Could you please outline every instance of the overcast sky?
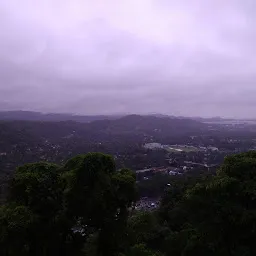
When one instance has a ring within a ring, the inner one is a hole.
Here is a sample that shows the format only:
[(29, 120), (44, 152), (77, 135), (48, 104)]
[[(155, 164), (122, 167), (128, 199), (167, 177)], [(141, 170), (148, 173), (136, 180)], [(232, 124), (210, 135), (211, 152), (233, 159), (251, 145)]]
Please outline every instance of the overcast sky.
[(174, 115), (197, 116), (256, 117), (256, 0), (250, 0), (0, 0), (0, 110), (31, 110), (47, 112), (64, 112), (84, 114), (134, 113), (162, 113)]

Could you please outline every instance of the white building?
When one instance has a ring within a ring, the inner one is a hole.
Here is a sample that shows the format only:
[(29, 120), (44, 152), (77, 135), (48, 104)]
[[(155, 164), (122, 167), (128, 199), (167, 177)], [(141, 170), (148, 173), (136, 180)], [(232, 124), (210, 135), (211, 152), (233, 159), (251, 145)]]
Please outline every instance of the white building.
[(148, 143), (144, 145), (144, 148), (149, 149), (163, 149), (164, 147), (162, 144), (158, 143)]
[(216, 147), (209, 146), (208, 149), (212, 151), (218, 151), (220, 150)]

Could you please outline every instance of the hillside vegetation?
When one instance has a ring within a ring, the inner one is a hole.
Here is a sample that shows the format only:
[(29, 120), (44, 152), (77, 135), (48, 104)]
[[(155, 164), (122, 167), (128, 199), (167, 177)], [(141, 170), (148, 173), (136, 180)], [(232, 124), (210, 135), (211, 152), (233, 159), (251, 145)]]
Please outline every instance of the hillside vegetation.
[[(152, 116), (142, 116), (132, 115), (113, 120), (107, 119), (94, 121), (86, 123), (71, 121), (55, 121), (59, 118), (53, 118), (54, 122), (44, 121), (37, 121), (42, 116), (37, 113), (29, 112), (23, 112), (16, 121), (11, 121), (12, 115), (14, 119), (18, 116), (13, 112), (10, 114), (3, 112), (0, 118), (4, 119), (4, 113), (10, 120), (0, 120), (0, 185), (5, 182), (8, 177), (12, 175), (15, 168), (20, 165), (27, 163), (41, 161), (47, 161), (61, 164), (65, 163), (68, 159), (82, 153), (86, 153), (94, 151), (107, 153), (113, 155), (123, 155), (124, 157), (132, 155), (139, 155), (144, 143), (156, 140), (167, 144), (170, 140), (173, 142), (186, 134), (193, 134), (200, 133), (200, 128), (205, 127), (202, 123), (196, 121), (183, 119), (173, 119), (165, 117), (161, 118)], [(117, 165), (122, 166), (128, 166), (120, 162), (127, 161), (119, 156)], [(128, 159), (130, 163), (128, 167), (134, 166), (135, 164), (133, 160)], [(31, 121), (18, 120), (27, 118)], [(146, 164), (140, 161), (143, 167)], [(100, 115), (94, 118), (102, 118)], [(69, 117), (64, 115), (63, 119)], [(136, 167), (139, 166), (136, 160)], [(36, 116), (33, 120), (31, 116)]]
[(255, 243), (256, 235), (256, 151), (227, 157), (215, 176), (202, 179), (196, 184), (183, 181), (173, 182), (163, 197), (159, 209), (153, 212), (136, 212), (133, 207), (137, 197), (135, 178), (134, 173), (127, 169), (116, 170), (114, 161), (111, 156), (98, 153), (91, 153), (84, 155), (79, 155), (71, 159), (63, 166), (42, 162), (24, 165), (17, 169), (13, 178), (10, 183), (10, 193), (6, 204), (0, 207), (0, 254), (4, 256), (36, 255), (41, 256), (62, 255), (107, 256), (111, 255), (124, 256), (149, 256), (164, 255), (168, 256), (211, 255), (227, 255), (238, 256), (256, 255), (256, 247)]

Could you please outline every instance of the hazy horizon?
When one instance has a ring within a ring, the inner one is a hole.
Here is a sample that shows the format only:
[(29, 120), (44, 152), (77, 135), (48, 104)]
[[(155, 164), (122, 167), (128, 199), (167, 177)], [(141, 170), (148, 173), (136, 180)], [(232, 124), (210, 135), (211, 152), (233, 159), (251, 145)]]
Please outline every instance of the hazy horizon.
[(85, 116), (110, 116), (108, 117), (115, 116), (119, 116), (121, 117), (133, 115), (144, 116), (158, 116), (180, 118), (191, 118), (198, 119), (196, 118), (209, 119), (216, 119), (220, 118), (221, 119), (246, 120), (256, 120), (256, 118), (250, 118), (242, 117), (236, 118), (232, 117), (214, 116), (199, 116), (195, 115), (187, 116), (180, 115), (180, 116), (154, 112), (142, 113), (142, 114), (134, 112), (113, 113), (107, 114), (99, 113), (93, 114), (87, 113), (89, 114), (81, 114), (73, 112), (45, 112), (41, 111), (25, 110), (21, 110), (18, 109), (14, 110), (0, 110), (0, 113), (16, 113), (21, 112), (38, 114), (47, 115), (56, 115)]
[(131, 113), (138, 114), (158, 113), (177, 116), (200, 117), (256, 118), (256, 85), (256, 28), (256, 2), (252, 0), (178, 0), (125, 0), (121, 1), (113, 0), (104, 1), (100, 0), (22, 0), (22, 6), (19, 0), (2, 0), (0, 5), (0, 110), (25, 110), (52, 113), (72, 113), (86, 115)]

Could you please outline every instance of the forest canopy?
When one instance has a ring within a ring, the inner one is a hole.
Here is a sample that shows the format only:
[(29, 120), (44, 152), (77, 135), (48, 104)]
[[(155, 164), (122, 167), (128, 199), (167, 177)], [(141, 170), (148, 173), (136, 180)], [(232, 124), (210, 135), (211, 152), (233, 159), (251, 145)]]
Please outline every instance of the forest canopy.
[(215, 176), (201, 179), (196, 182), (185, 180), (173, 181), (163, 196), (159, 208), (151, 212), (135, 211), (134, 206), (138, 197), (135, 173), (127, 169), (117, 170), (112, 156), (99, 153), (91, 153), (84, 155), (79, 155), (71, 159), (63, 166), (42, 162), (24, 165), (17, 169), (10, 183), (8, 200), (0, 208), (0, 254), (5, 256), (28, 255), (50, 256), (63, 255), (106, 256), (104, 255), (131, 256), (222, 255), (256, 255), (256, 249), (255, 240), (256, 236), (256, 151), (227, 157)]

